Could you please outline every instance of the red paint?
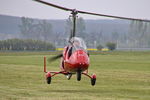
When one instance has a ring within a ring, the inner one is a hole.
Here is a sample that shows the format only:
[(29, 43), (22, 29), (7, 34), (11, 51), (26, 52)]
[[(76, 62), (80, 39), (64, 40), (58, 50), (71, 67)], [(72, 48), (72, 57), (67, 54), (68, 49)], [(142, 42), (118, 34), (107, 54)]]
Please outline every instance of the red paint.
[(78, 50), (73, 53), (72, 54), (69, 58), (67, 54), (65, 56), (64, 54), (64, 59), (61, 61), (64, 62), (64, 68), (63, 66), (64, 70), (65, 70), (69, 72), (77, 72), (75, 71), (80, 70), (84, 71), (88, 69), (89, 65), (89, 60), (88, 56), (86, 52), (82, 50)]
[(92, 76), (93, 79), (96, 79), (96, 75), (94, 73)]
[(46, 78), (49, 77), (51, 77), (51, 72), (47, 72), (46, 74)]
[(46, 57), (44, 57), (44, 72), (46, 72)]

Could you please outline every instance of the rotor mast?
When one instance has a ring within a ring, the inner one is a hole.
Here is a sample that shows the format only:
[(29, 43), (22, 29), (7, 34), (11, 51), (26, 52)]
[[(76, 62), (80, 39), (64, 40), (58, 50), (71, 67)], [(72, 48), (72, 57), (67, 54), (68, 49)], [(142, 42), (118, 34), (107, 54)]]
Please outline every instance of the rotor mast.
[(78, 13), (75, 8), (71, 13), (72, 15), (73, 24), (73, 28), (72, 37), (75, 37), (76, 29), (76, 18)]

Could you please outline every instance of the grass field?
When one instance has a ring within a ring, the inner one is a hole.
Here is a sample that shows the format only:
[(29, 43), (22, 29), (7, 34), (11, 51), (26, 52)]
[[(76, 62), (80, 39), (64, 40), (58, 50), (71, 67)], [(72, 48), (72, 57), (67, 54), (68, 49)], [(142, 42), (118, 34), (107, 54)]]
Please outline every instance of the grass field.
[[(79, 83), (76, 79), (76, 76), (74, 75), (71, 80), (67, 80), (65, 76), (61, 75), (56, 76), (52, 80), (52, 84), (48, 85), (45, 80), (45, 76), (43, 72), (43, 55), (48, 57), (53, 56), (46, 52), (12, 52), (14, 53), (8, 52), (1, 52), (0, 55), (0, 100), (150, 100), (150, 52), (105, 52), (95, 53), (92, 55), (90, 55), (91, 62), (89, 70), (89, 74), (95, 73), (97, 76), (97, 82), (95, 86), (90, 86), (90, 79), (82, 75), (82, 79)], [(59, 71), (59, 60), (55, 61), (55, 62), (47, 64), (49, 70), (54, 70)]]

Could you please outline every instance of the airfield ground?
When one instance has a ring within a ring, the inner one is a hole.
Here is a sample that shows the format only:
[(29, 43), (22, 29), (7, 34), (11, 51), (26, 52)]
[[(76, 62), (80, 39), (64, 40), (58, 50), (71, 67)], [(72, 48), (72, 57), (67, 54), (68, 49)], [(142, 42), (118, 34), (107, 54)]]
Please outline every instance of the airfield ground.
[[(76, 76), (73, 76), (71, 80), (67, 80), (65, 76), (61, 75), (56, 76), (52, 80), (52, 84), (48, 85), (45, 80), (45, 76), (43, 72), (43, 56), (50, 57), (49, 52), (1, 52), (0, 55), (0, 100), (150, 100), (150, 52), (105, 52), (93, 53), (90, 56), (91, 62), (89, 70), (89, 74), (95, 73), (97, 76), (97, 82), (95, 86), (91, 86), (90, 81), (87, 77), (83, 76), (81, 81), (79, 83), (76, 79)], [(59, 60), (55, 61), (55, 62), (47, 64), (49, 70), (54, 70), (59, 71)]]

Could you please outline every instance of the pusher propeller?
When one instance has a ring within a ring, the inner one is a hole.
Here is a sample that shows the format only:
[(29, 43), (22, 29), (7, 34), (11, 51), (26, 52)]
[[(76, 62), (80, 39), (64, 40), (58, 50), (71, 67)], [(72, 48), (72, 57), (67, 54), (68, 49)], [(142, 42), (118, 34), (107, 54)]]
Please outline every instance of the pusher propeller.
[(48, 62), (52, 62), (64, 56), (62, 55), (64, 54), (59, 54), (50, 58), (48, 58)]

